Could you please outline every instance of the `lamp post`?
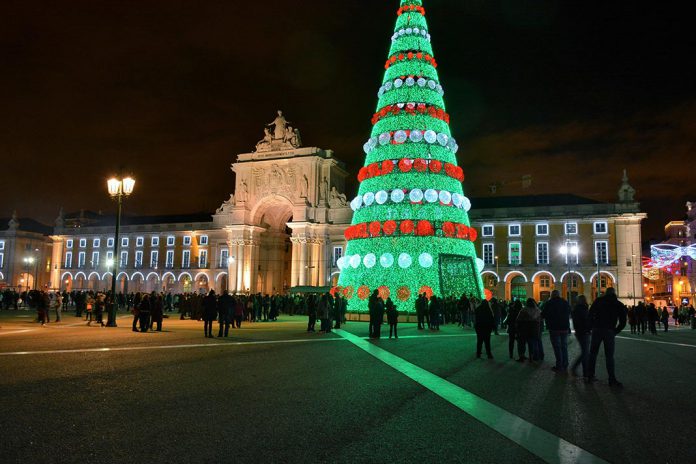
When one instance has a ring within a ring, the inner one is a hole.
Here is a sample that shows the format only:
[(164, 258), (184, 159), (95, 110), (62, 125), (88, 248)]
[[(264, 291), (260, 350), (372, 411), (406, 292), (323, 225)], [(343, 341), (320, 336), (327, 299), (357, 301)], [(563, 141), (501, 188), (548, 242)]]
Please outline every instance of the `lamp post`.
[[(38, 277), (38, 265), (39, 261), (38, 258), (33, 255), (30, 255), (22, 259), (25, 265), (25, 269), (29, 269), (33, 266), (34, 273), (33, 277), (32, 286), (32, 290), (36, 290), (37, 281)], [(35, 253), (39, 251), (38, 248), (34, 250)], [(29, 289), (29, 285), (27, 283), (27, 290)]]
[(571, 304), (571, 293), (572, 281), (571, 258), (569, 255), (576, 257), (575, 258), (577, 264), (579, 253), (579, 249), (577, 245), (571, 245), (571, 241), (566, 240), (565, 244), (560, 248), (560, 253), (564, 255), (566, 260), (568, 272), (568, 278), (567, 293), (568, 303)]
[(119, 236), (123, 197), (128, 196), (133, 193), (135, 182), (134, 178), (127, 177), (122, 179), (112, 178), (107, 181), (108, 193), (117, 203), (117, 211), (114, 241), (113, 270), (112, 275), (112, 286), (111, 293), (112, 303), (109, 311), (107, 325), (109, 327), (116, 327), (116, 312), (117, 308), (116, 295), (116, 280), (119, 269)]

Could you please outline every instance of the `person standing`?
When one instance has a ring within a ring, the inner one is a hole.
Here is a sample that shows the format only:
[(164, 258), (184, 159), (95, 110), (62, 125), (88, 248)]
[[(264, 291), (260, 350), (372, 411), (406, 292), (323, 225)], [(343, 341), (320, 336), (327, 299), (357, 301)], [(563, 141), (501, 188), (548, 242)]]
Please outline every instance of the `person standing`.
[(162, 327), (164, 308), (164, 303), (161, 294), (158, 294), (153, 291), (150, 296), (151, 304), (151, 314), (149, 328), (153, 329), (156, 323), (156, 331), (162, 332)]
[(419, 295), (415, 303), (415, 306), (417, 318), (418, 330), (423, 330), (424, 326), (425, 314), (427, 310), (427, 298), (425, 293)]
[(99, 323), (101, 327), (105, 327), (103, 320), (103, 313), (105, 309), (105, 295), (101, 292), (96, 295), (94, 306), (94, 310), (95, 322)]
[(583, 378), (587, 378), (588, 374), (588, 363), (590, 334), (591, 332), (588, 318), (589, 316), (589, 309), (586, 298), (583, 294), (578, 297), (578, 302), (572, 310), (572, 318), (575, 331), (575, 336), (581, 351), (579, 355), (574, 361), (570, 367), (572, 374), (577, 376), (577, 369), (579, 365), (582, 365)]
[(307, 332), (315, 332), (315, 328), (317, 316), (317, 308), (315, 299), (313, 295), (307, 299), (307, 307), (308, 323)]
[(202, 303), (203, 309), (203, 313), (204, 329), (205, 337), (209, 338), (213, 338), (212, 331), (213, 322), (215, 321), (218, 312), (217, 305), (217, 299), (214, 290), (210, 290), (209, 294), (204, 298)]
[(141, 298), (139, 306), (139, 316), (140, 332), (144, 333), (148, 332), (150, 324), (150, 316), (153, 302), (148, 294), (143, 294)]
[(606, 290), (605, 295), (596, 299), (589, 310), (589, 319), (592, 330), (591, 337), (590, 357), (588, 365), (587, 382), (596, 381), (595, 372), (596, 362), (600, 345), (604, 343), (604, 353), (610, 386), (620, 387), (624, 386), (617, 379), (615, 373), (614, 353), (615, 349), (615, 336), (623, 330), (626, 324), (626, 306), (618, 300), (615, 289), (611, 287)]
[(234, 300), (234, 307), (235, 327), (239, 329), (244, 318), (245, 305), (243, 299), (238, 295)]
[(541, 313), (534, 299), (528, 298), (523, 309), (520, 312), (516, 321), (518, 341), (518, 362), (523, 362), (527, 359), (525, 356), (525, 350), (528, 349), (529, 359), (530, 363), (539, 359), (539, 354), (537, 350), (539, 343), (537, 343), (540, 330), (540, 321)]
[(429, 311), (426, 312), (429, 313), (429, 328), (432, 330), (440, 330), (440, 322), (441, 304), (441, 300), (436, 295), (432, 295), (430, 299), (429, 306)]
[(481, 358), (482, 351), (482, 347), (485, 343), (486, 352), (489, 359), (493, 359), (490, 342), (491, 334), (495, 327), (495, 320), (493, 311), (488, 300), (484, 299), (475, 311), (475, 329), (477, 338), (476, 353), (477, 358)]
[(520, 300), (515, 300), (512, 304), (506, 318), (505, 323), (507, 327), (508, 339), (508, 343), (509, 355), (510, 359), (514, 359), (514, 350), (517, 337), (517, 319), (519, 314), (522, 309), (522, 304)]
[(392, 333), (393, 331), (394, 338), (398, 339), (397, 327), (398, 323), (398, 317), (399, 315), (397, 309), (392, 300), (388, 297), (385, 304), (386, 310), (387, 319), (390, 327), (389, 332), (389, 338), (392, 338)]
[[(669, 313), (667, 309), (668, 308), (663, 308), (661, 315), (661, 321), (664, 327), (664, 331), (668, 333), (669, 321)], [(676, 323), (675, 321), (675, 325), (677, 325)]]
[(63, 297), (60, 292), (56, 292), (55, 294), (54, 305), (55, 305), (56, 317), (55, 322), (61, 322), (62, 311), (63, 305)]
[(228, 337), (230, 324), (232, 320), (234, 312), (234, 301), (226, 289), (223, 293), (218, 302), (218, 318), (219, 326), (218, 337)]
[(542, 316), (546, 322), (556, 361), (555, 365), (552, 369), (558, 373), (565, 373), (568, 368), (568, 353), (567, 349), (568, 341), (568, 334), (570, 330), (569, 319), (570, 321), (570, 307), (567, 301), (561, 298), (559, 290), (553, 290), (551, 297), (546, 303), (542, 311)]

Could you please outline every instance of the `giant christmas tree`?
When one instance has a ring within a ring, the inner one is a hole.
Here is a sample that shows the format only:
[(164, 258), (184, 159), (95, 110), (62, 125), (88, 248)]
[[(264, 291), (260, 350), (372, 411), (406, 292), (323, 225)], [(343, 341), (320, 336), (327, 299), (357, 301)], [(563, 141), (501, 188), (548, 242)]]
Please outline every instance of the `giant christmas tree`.
[(378, 92), (377, 110), (372, 119), (373, 128), (370, 139), (363, 146), (367, 158), (358, 175), (360, 183), (358, 196), (350, 202), (354, 211), (352, 223), (345, 232), (348, 243), (345, 254), (338, 262), (341, 271), (338, 287), (333, 291), (340, 291), (348, 298), (350, 312), (367, 312), (367, 296), (377, 288), (383, 298), (391, 296), (401, 311), (414, 311), (414, 303), (419, 293), (442, 296), (467, 294), (483, 297), (483, 288), (473, 242), (477, 233), (470, 225), (468, 214), (471, 202), (464, 196), (462, 185), (464, 174), (456, 159), (458, 145), (450, 133), (449, 116), (445, 109), (443, 88), (439, 80), (422, 0), (401, 0), (383, 82)]

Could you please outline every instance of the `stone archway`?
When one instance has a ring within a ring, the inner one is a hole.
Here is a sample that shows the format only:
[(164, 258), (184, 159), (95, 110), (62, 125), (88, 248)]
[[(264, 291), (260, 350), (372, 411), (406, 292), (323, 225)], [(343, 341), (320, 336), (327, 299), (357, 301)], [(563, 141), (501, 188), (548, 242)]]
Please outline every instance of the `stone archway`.
[(562, 298), (567, 299), (572, 306), (577, 302), (577, 297), (584, 294), (585, 288), (585, 278), (581, 273), (573, 271), (574, 272), (566, 272), (561, 279), (561, 286), (560, 290)]
[(288, 223), (292, 221), (293, 213), (293, 204), (288, 198), (278, 195), (269, 195), (258, 202), (252, 213), (252, 224), (262, 229), (258, 233), (256, 244), (252, 245), (253, 253), (251, 259), (256, 258), (255, 263), (251, 263), (251, 273), (246, 279), (251, 292), (259, 292), (268, 294), (283, 293), (290, 285), (292, 266), (292, 244), (290, 239), (292, 232), (288, 227)]
[[(607, 288), (614, 287), (616, 286), (616, 282), (614, 276), (610, 273), (606, 271), (600, 271), (599, 284), (599, 294), (602, 295), (605, 293)], [(598, 294), (597, 281), (597, 273), (595, 272), (591, 278), (591, 283), (592, 299), (596, 298)]]
[(523, 301), (528, 297), (527, 290), (528, 279), (522, 272), (516, 271), (512, 271), (505, 276), (505, 296), (506, 300), (512, 300), (519, 299)]
[(538, 302), (543, 302), (547, 300), (551, 297), (551, 293), (555, 287), (555, 277), (549, 271), (539, 271), (532, 277), (533, 289), (533, 298)]

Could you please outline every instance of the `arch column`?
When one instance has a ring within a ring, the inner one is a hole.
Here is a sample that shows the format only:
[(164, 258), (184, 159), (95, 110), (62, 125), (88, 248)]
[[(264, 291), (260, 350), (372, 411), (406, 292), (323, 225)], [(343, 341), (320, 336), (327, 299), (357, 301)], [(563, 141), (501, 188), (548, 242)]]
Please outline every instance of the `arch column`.
[(299, 272), (298, 285), (303, 286), (307, 285), (307, 260), (308, 244), (306, 238), (300, 238), (299, 241), (299, 258), (298, 262)]

